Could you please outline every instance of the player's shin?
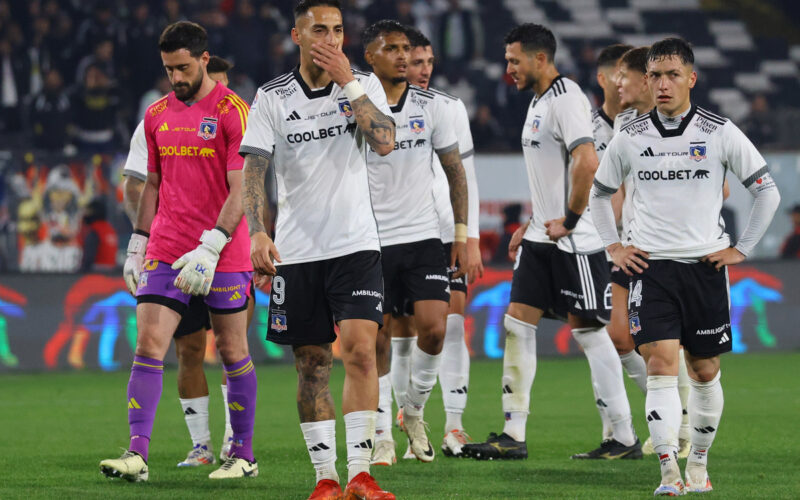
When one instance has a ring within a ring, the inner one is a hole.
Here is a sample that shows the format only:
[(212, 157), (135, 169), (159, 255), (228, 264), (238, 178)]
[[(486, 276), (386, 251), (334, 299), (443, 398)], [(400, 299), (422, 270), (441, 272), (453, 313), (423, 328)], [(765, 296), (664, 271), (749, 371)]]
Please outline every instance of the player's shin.
[(682, 416), (681, 426), (679, 432), (679, 440), (684, 441), (690, 439), (690, 426), (688, 408), (688, 403), (690, 395), (690, 376), (689, 378), (683, 347), (679, 352), (679, 361), (678, 388), (681, 402)]
[(339, 477), (335, 467), (336, 458), (335, 420), (324, 420), (324, 421), (300, 423), (300, 425), (309, 453), (311, 461), (315, 469), (317, 482), (327, 479), (339, 482)]
[(233, 430), (233, 440), (230, 455), (252, 462), (254, 461), (252, 446), (252, 439), (254, 426), (257, 388), (257, 379), (252, 360), (249, 355), (240, 361), (230, 365), (225, 365), (225, 371), (227, 376), (228, 396), (228, 408), (230, 412), (231, 425)]
[(163, 380), (163, 361), (141, 356), (135, 356), (127, 389), (128, 407), (128, 417), (130, 428), (130, 441), (129, 450), (138, 453), (147, 461), (148, 457), (149, 443), (156, 411), (162, 390)]
[(379, 402), (376, 420), (376, 441), (389, 440), (393, 440), (392, 433), (392, 397), (391, 376), (389, 374), (379, 377)]
[(375, 433), (376, 412), (366, 410), (350, 412), (344, 415), (346, 435), (348, 474), (348, 482), (363, 471), (369, 473), (369, 464), (373, 448)]
[(424, 352), (417, 344), (412, 347), (411, 360), (411, 379), (406, 397), (406, 402), (404, 406), (404, 416), (408, 415), (416, 417), (421, 417), (423, 413), (424, 407), (436, 382), (440, 367), (442, 357), (441, 353), (435, 355)]
[(681, 415), (680, 399), (677, 386), (677, 376), (658, 376), (650, 375), (648, 378), (646, 400), (646, 417), (654, 448), (660, 460), (662, 477), (662, 484), (669, 484), (680, 479), (680, 473), (677, 462), (678, 437)]
[(720, 381), (721, 372), (718, 372), (710, 382), (701, 382), (690, 379), (690, 390), (688, 407), (690, 424), (691, 451), (687, 461), (687, 470), (693, 465), (705, 467), (707, 463), (707, 454), (714, 440), (719, 424), (724, 404), (723, 392)]
[(644, 394), (646, 393), (647, 379), (647, 371), (646, 364), (642, 356), (634, 350), (619, 356), (622, 364), (629, 378), (632, 379)]
[(390, 378), (397, 404), (401, 409), (405, 401), (410, 379), (411, 348), (417, 344), (417, 336), (412, 337), (398, 337), (392, 338), (392, 354), (391, 361)]
[(461, 416), (466, 406), (469, 378), (470, 357), (465, 341), (464, 317), (459, 314), (449, 314), (447, 318), (447, 325), (442, 354), (441, 368), (439, 376), (442, 389), (443, 401), (446, 413), (445, 433), (455, 430), (463, 429)]
[(517, 441), (525, 441), (525, 430), (530, 401), (530, 392), (535, 377), (537, 360), (536, 355), (536, 337), (537, 326), (519, 320), (509, 315), (505, 315), (504, 324), (506, 331), (505, 353), (503, 361), (502, 396), (502, 404), (506, 420), (503, 432)]
[(207, 444), (210, 440), (210, 432), (208, 423), (209, 419), (208, 406), (209, 400), (209, 396), (201, 396), (203, 397), (185, 399), (179, 398), (180, 403), (184, 413), (184, 418), (192, 440), (192, 445), (203, 444)]

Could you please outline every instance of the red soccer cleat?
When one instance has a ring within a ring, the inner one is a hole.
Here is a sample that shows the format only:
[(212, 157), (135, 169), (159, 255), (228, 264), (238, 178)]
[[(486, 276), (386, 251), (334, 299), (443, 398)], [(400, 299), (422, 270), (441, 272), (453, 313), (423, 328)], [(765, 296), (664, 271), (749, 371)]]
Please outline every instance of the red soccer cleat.
[(325, 479), (318, 482), (314, 490), (308, 499), (309, 500), (343, 500), (343, 495), (341, 487), (337, 482), (329, 479)]
[(344, 494), (344, 500), (395, 500), (395, 495), (389, 492), (380, 489), (372, 476), (367, 472), (361, 472), (347, 484)]

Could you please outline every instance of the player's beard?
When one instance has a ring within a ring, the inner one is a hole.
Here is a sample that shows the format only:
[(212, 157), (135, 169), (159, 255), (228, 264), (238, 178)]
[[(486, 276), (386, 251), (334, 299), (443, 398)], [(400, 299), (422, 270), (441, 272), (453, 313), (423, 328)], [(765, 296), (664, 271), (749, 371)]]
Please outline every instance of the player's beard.
[(392, 84), (397, 85), (403, 83), (407, 81), (407, 78), (405, 77), (393, 77), (391, 80)]
[(530, 75), (526, 75), (526, 82), (524, 86), (520, 89), (518, 90), (523, 91), (527, 91), (532, 90), (536, 82), (536, 80), (529, 74)]
[(196, 95), (199, 90), (203, 80), (203, 74), (201, 70), (198, 76), (197, 80), (191, 83), (192, 84), (181, 83), (177, 85), (172, 85), (173, 90), (175, 93), (176, 98), (184, 102), (189, 101)]

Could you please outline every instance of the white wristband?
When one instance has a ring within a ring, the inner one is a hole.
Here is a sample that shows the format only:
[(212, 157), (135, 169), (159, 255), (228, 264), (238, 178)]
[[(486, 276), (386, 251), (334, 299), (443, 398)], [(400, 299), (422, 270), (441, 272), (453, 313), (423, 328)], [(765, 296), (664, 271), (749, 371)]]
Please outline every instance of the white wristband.
[(358, 80), (354, 79), (348, 83), (343, 87), (343, 91), (345, 95), (351, 103), (366, 93)]

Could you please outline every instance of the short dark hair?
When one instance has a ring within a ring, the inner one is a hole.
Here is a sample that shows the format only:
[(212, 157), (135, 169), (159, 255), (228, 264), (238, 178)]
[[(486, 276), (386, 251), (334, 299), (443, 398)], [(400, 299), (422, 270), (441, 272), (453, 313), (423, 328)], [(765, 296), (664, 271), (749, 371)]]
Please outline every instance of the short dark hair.
[(648, 51), (647, 58), (648, 62), (660, 60), (667, 57), (677, 56), (684, 65), (694, 65), (694, 55), (691, 44), (683, 38), (666, 38), (653, 44)]
[(294, 18), (296, 19), (307, 13), (311, 8), (316, 7), (322, 6), (327, 7), (332, 7), (341, 10), (341, 6), (339, 0), (302, 0), (294, 7)]
[(552, 32), (546, 26), (530, 23), (524, 23), (513, 28), (505, 35), (504, 42), (506, 45), (520, 42), (523, 51), (527, 52), (540, 51), (544, 52), (548, 56), (548, 60), (553, 61), (556, 50), (556, 40)]
[(598, 56), (597, 63), (597, 67), (614, 66), (621, 57), (627, 52), (634, 48), (633, 46), (625, 44), (614, 44), (606, 47), (601, 50)]
[(413, 27), (407, 26), (407, 35), (409, 39), (411, 48), (432, 46), (431, 41), (419, 30)]
[(629, 69), (637, 71), (643, 74), (647, 74), (647, 65), (648, 55), (650, 48), (649, 46), (644, 46), (631, 49), (624, 54), (621, 59), (621, 64), (625, 64)]
[(187, 21), (179, 21), (167, 26), (163, 31), (159, 39), (159, 48), (161, 52), (170, 53), (182, 49), (186, 49), (190, 52), (191, 56), (196, 58), (202, 55), (207, 49), (208, 42), (206, 30), (198, 24)]
[(206, 69), (207, 73), (225, 73), (235, 66), (229, 61), (221, 57), (215, 55), (210, 57), (208, 64)]
[(407, 36), (407, 28), (397, 21), (384, 19), (376, 22), (364, 29), (361, 36), (362, 45), (365, 48), (382, 34), (401, 33)]

